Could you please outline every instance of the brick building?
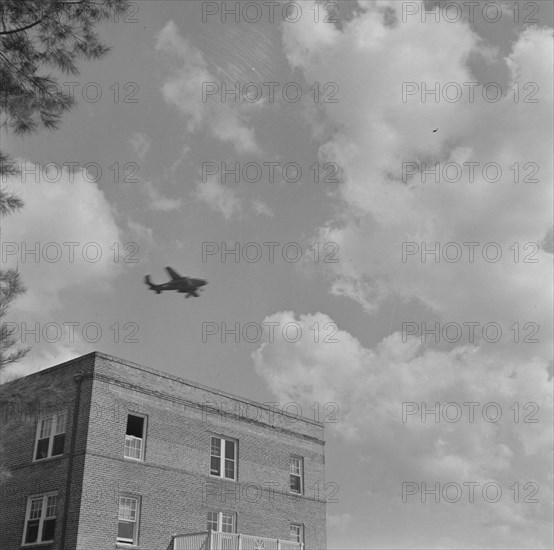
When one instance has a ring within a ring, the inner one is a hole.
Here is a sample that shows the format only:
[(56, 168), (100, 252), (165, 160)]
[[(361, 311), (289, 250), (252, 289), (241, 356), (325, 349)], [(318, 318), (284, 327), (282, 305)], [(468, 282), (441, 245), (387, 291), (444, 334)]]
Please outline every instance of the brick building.
[[(253, 550), (290, 550), (326, 547), (326, 511), (322, 491), (325, 484), (324, 461), (324, 429), (321, 423), (299, 416), (296, 407), (260, 404), (98, 352), (94, 352), (3, 385), (8, 394), (17, 395), (18, 388), (34, 380), (41, 406), (32, 411), (8, 397), (2, 404), (2, 416), (17, 420), (17, 431), (4, 443), (4, 463), (13, 474), (1, 487), (0, 549), (38, 548), (52, 550), (107, 550), (121, 547), (145, 550), (209, 550), (215, 548)], [(58, 397), (49, 402), (47, 392)], [(54, 384), (58, 392), (47, 390)]]

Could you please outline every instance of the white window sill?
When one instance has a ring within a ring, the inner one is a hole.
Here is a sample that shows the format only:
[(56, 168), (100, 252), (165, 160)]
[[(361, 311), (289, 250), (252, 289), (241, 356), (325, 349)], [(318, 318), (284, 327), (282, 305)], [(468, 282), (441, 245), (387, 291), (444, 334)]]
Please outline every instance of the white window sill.
[(237, 482), (237, 479), (224, 477), (213, 474), (210, 473), (209, 476), (211, 478), (217, 479), (222, 481), (226, 481)]

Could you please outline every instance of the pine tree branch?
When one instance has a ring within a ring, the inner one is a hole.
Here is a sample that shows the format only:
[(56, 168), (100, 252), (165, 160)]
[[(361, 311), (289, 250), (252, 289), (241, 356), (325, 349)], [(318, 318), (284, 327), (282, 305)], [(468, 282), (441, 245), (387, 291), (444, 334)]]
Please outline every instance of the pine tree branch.
[(0, 36), (13, 34), (15, 33), (22, 32), (31, 28), (41, 23), (47, 16), (45, 15), (40, 19), (24, 27), (7, 31), (0, 31)]

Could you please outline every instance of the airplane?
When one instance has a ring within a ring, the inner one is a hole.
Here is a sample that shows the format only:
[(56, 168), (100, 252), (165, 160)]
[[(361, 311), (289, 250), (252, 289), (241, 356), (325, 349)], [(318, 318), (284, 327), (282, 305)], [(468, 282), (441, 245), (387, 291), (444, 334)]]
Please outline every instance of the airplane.
[(172, 279), (168, 282), (156, 285), (151, 282), (149, 274), (145, 276), (144, 281), (149, 287), (152, 290), (159, 294), (164, 291), (169, 290), (175, 290), (180, 293), (186, 293), (185, 298), (189, 298), (190, 296), (199, 297), (198, 291), (203, 290), (201, 287), (206, 285), (208, 281), (202, 279), (185, 277), (180, 276), (175, 270), (170, 267), (164, 268)]

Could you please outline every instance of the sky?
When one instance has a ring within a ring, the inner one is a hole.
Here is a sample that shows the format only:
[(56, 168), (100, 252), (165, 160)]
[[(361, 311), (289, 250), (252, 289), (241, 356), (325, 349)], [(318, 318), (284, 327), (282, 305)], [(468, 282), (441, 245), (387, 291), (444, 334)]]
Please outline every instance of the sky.
[[(136, 1), (127, 15), (101, 26), (101, 34), (113, 49), (103, 60), (81, 63), (79, 77), (60, 76), (60, 85), (78, 100), (57, 130), (20, 138), (2, 133), (2, 148), (20, 161), (24, 174), (4, 184), (20, 192), (26, 207), (2, 221), (2, 264), (18, 268), (28, 288), (9, 313), (22, 343), (33, 347), (15, 371), (27, 374), (97, 350), (261, 402), (296, 403), (304, 416), (325, 421), (328, 548), (552, 548), (552, 423), (552, 111), (553, 23), (551, 2), (430, 2), (375, 0), (328, 2), (239, 2), (208, 2)], [(210, 281), (198, 298), (149, 291), (142, 280), (147, 273), (156, 284), (168, 280), (164, 267)]]

